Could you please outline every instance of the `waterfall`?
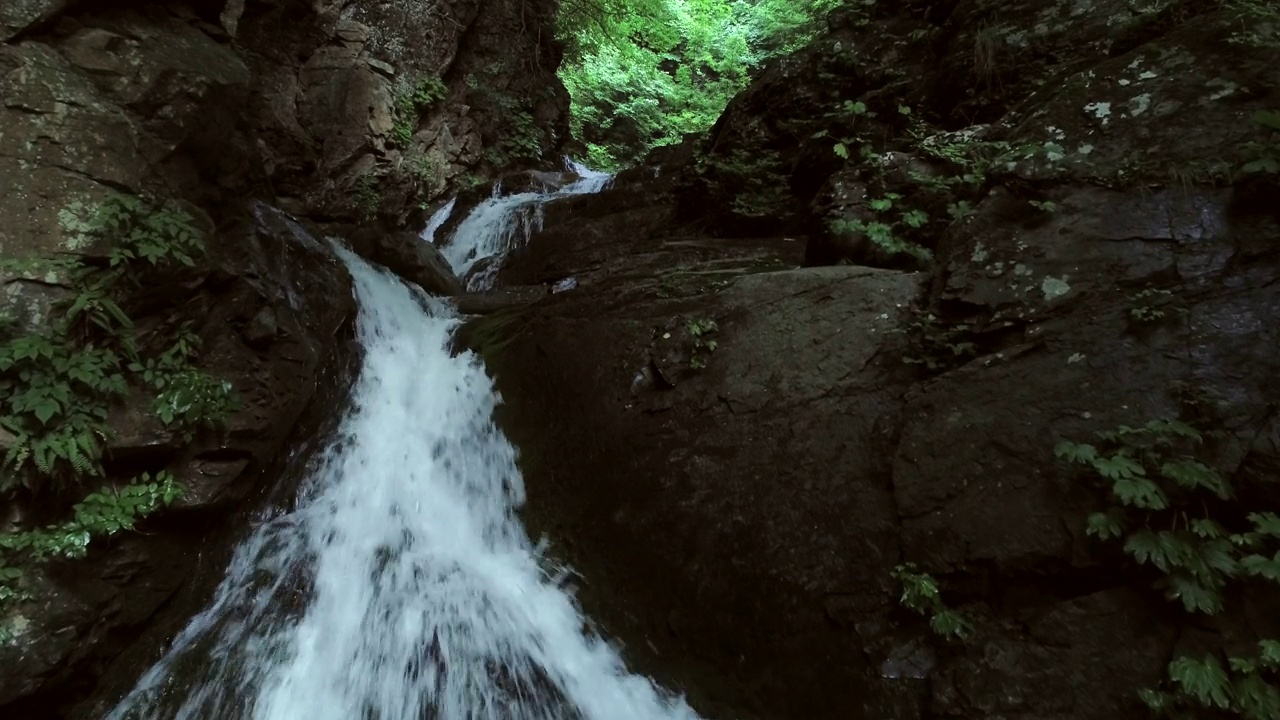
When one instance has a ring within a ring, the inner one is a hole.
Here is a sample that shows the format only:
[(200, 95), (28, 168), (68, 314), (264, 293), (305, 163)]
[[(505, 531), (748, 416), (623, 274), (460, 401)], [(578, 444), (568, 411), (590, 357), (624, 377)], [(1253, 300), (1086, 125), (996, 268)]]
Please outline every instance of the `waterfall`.
[(572, 195), (596, 193), (604, 189), (612, 179), (611, 175), (594, 171), (566, 158), (566, 168), (580, 176), (578, 180), (550, 193), (528, 192), (499, 197), (500, 188), (495, 187), (493, 196), (480, 203), (458, 226), (454, 235), (442, 249), (442, 253), (458, 276), (465, 279), (467, 289), (471, 291), (492, 289), (502, 256), (528, 242), (532, 235), (541, 229), (545, 204), (552, 200)]
[(237, 549), (212, 602), (175, 638), (162, 658), (110, 714), (109, 720), (688, 720), (697, 717), (686, 703), (642, 677), (628, 673), (615, 648), (589, 630), (576, 602), (521, 526), (516, 512), (525, 497), (514, 450), (491, 420), (499, 399), (480, 361), (471, 353), (451, 354), (450, 335), (460, 321), (448, 303), (425, 295), (340, 248), (336, 250), (352, 272), (359, 308), (356, 333), (365, 352), (347, 416), (305, 480), (294, 508), (261, 521)]
[(434, 243), (435, 235), (439, 229), (449, 218), (456, 204), (457, 199), (456, 196), (451, 199), (431, 216), (427, 224), (420, 235), (421, 239), (428, 243)]

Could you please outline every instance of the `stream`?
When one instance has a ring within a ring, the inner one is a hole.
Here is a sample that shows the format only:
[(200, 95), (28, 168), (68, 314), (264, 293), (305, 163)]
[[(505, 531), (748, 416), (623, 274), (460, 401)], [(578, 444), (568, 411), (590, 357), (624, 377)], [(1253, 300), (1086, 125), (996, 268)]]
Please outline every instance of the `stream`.
[[(357, 335), (364, 357), (346, 416), (307, 478), (293, 507), (261, 520), (238, 547), (210, 604), (194, 618), (109, 716), (110, 720), (670, 720), (698, 717), (682, 699), (627, 671), (615, 647), (591, 631), (574, 598), (563, 586), (563, 574), (528, 536), (516, 515), (525, 495), (514, 449), (491, 420), (498, 399), (482, 364), (471, 352), (453, 354), (450, 337), (461, 320), (449, 302), (430, 297), (339, 247), (335, 251), (353, 274), (358, 306)], [(609, 178), (577, 167), (583, 179), (554, 193), (513, 195), (484, 202), (461, 223), (443, 251), (460, 276), (491, 259), (473, 286), (491, 285), (496, 259), (523, 241), (540, 221), (542, 204), (561, 195), (601, 190)], [(433, 217), (423, 241), (430, 242), (453, 204)]]

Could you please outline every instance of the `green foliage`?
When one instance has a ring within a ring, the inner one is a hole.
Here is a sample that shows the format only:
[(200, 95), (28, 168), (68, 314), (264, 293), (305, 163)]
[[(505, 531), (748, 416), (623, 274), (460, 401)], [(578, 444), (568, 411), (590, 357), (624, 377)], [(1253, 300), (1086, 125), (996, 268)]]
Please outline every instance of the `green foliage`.
[(839, 4), (839, 0), (758, 0), (749, 3), (730, 0), (570, 0), (561, 4), (557, 32), (568, 48), (559, 73), (572, 98), (572, 128), (575, 136), (588, 142), (588, 160), (606, 170), (635, 162), (652, 147), (679, 142), (683, 135), (706, 130), (714, 123), (731, 97), (748, 84), (751, 74), (769, 59), (799, 49), (815, 35), (826, 12)]
[(905, 328), (890, 332), (910, 334), (915, 349), (911, 354), (902, 356), (903, 362), (909, 365), (918, 365), (930, 371), (943, 371), (963, 363), (969, 358), (977, 354), (977, 346), (970, 338), (973, 330), (968, 324), (945, 324), (930, 312), (908, 322)]
[(1280, 717), (1280, 640), (1263, 639), (1258, 644), (1258, 655), (1254, 657), (1230, 657), (1225, 666), (1215, 654), (1207, 654), (1198, 659), (1187, 656), (1178, 657), (1167, 666), (1168, 678), (1160, 689), (1144, 689), (1139, 692), (1140, 698), (1157, 716), (1191, 720), (1204, 711), (1220, 711), (1249, 720), (1274, 720)]
[(193, 218), (173, 204), (164, 204), (154, 208), (138, 197), (115, 193), (102, 203), (90, 224), (91, 233), (110, 240), (109, 263), (112, 268), (138, 260), (144, 260), (153, 266), (172, 261), (188, 267), (194, 266), (194, 256), (202, 252), (203, 244), (201, 233), (195, 228)]
[(791, 214), (794, 200), (790, 192), (788, 179), (782, 168), (781, 160), (776, 152), (749, 148), (740, 148), (713, 157), (699, 156), (695, 162), (694, 169), (699, 181), (711, 194), (729, 198), (729, 208), (735, 214), (743, 218), (785, 217)]
[(448, 95), (448, 88), (439, 77), (430, 77), (422, 80), (407, 90), (396, 94), (393, 99), (393, 123), (391, 138), (399, 147), (407, 147), (411, 143), (420, 115)]
[(1130, 296), (1130, 300), (1134, 303), (1129, 312), (1130, 318), (1139, 323), (1155, 323), (1167, 317), (1170, 310), (1183, 315), (1189, 311), (1178, 302), (1177, 298), (1171, 290), (1160, 288), (1149, 287)]
[(1087, 517), (1086, 533), (1103, 540), (1124, 540), (1124, 551), (1142, 565), (1151, 565), (1163, 575), (1159, 582), (1169, 599), (1180, 601), (1186, 611), (1213, 614), (1223, 609), (1222, 591), (1228, 581), (1237, 577), (1254, 577), (1280, 583), (1280, 520), (1274, 512), (1248, 512), (1232, 507), (1233, 492), (1228, 481), (1216, 470), (1194, 458), (1190, 452), (1203, 441), (1199, 432), (1178, 420), (1156, 420), (1139, 427), (1122, 426), (1114, 431), (1097, 432), (1098, 444), (1061, 441), (1054, 450), (1059, 458), (1088, 467), (1109, 491), (1114, 504)]
[[(1123, 541), (1124, 550), (1140, 564), (1154, 566), (1163, 576), (1160, 582), (1169, 598), (1180, 601), (1185, 611), (1212, 614), (1223, 611), (1223, 590), (1229, 580), (1244, 576), (1280, 584), (1280, 516), (1271, 511), (1247, 512), (1234, 505), (1231, 485), (1216, 470), (1194, 458), (1191, 452), (1204, 441), (1196, 429), (1178, 420), (1156, 420), (1139, 427), (1126, 426), (1096, 433), (1098, 444), (1061, 441), (1054, 450), (1058, 458), (1088, 467), (1110, 492), (1114, 504), (1087, 517), (1086, 533), (1102, 540)], [(1280, 719), (1280, 640), (1261, 639), (1257, 658), (1231, 657), (1225, 666), (1216, 654), (1177, 657), (1167, 667), (1168, 676), (1159, 688), (1139, 690), (1139, 697), (1157, 716), (1188, 720), (1208, 711), (1254, 720)]]
[(24, 573), (21, 566), (54, 558), (74, 559), (84, 557), (93, 538), (111, 536), (119, 532), (134, 529), (136, 522), (181, 497), (182, 489), (170, 472), (162, 471), (155, 474), (144, 473), (123, 487), (106, 489), (89, 494), (72, 508), (72, 520), (40, 529), (0, 533), (0, 609), (7, 603), (30, 598), (23, 588)]
[(712, 336), (718, 332), (719, 328), (714, 320), (705, 318), (686, 320), (685, 329), (689, 336), (690, 354), (689, 366), (693, 369), (698, 370), (705, 369), (709, 354), (714, 352), (718, 348), (718, 343)]
[(359, 217), (362, 222), (370, 222), (376, 218), (382, 207), (382, 196), (379, 187), (379, 180), (375, 173), (371, 171), (359, 176), (355, 181), (353, 187), (353, 205)]
[(892, 574), (893, 579), (901, 585), (902, 591), (899, 601), (901, 605), (930, 619), (930, 626), (935, 633), (949, 640), (962, 640), (971, 635), (973, 629), (972, 624), (964, 615), (955, 610), (948, 608), (942, 599), (936, 580), (927, 573), (921, 573), (913, 563), (907, 563), (896, 567)]
[(190, 363), (199, 347), (200, 339), (185, 325), (178, 333), (171, 347), (159, 355), (129, 364), (129, 370), (140, 375), (142, 380), (153, 388), (156, 394), (153, 405), (153, 413), (163, 424), (189, 442), (199, 429), (215, 429), (223, 424), (229, 414), (240, 408), (229, 382), (219, 380), (194, 368)]
[(879, 215), (880, 219), (868, 221), (857, 218), (837, 218), (830, 222), (830, 230), (837, 235), (861, 234), (890, 255), (908, 254), (925, 263), (933, 258), (931, 251), (905, 237), (908, 232), (920, 229), (929, 221), (928, 214), (921, 210), (901, 207), (896, 203), (903, 197), (897, 193), (886, 193), (879, 197), (869, 200), (868, 207)]
[[(111, 403), (127, 392), (127, 364), (140, 362), (133, 323), (121, 306), (116, 296), (136, 283), (140, 269), (170, 265), (191, 266), (204, 245), (192, 218), (172, 204), (153, 206), (135, 197), (114, 194), (103, 202), (88, 225), (90, 233), (106, 244), (107, 268), (78, 259), (60, 258), (50, 263), (69, 278), (72, 294), (46, 328), (34, 333), (7, 337), (0, 344), (0, 426), (13, 435), (3, 461), (4, 476), (0, 476), (0, 493), (20, 484), (35, 490), (41, 480), (61, 480), (101, 474), (102, 441), (107, 437), (105, 423)], [(41, 267), (39, 260), (16, 263), (30, 270)]]
[[(102, 203), (88, 228), (105, 247), (105, 255), (7, 262), (7, 269), (57, 271), (71, 292), (41, 329), (23, 334), (8, 326), (0, 339), (0, 425), (8, 434), (0, 479), (0, 495), (25, 487), (33, 498), (55, 499), (71, 488), (103, 482), (102, 451), (110, 431), (107, 421), (111, 407), (133, 387), (148, 386), (154, 393), (154, 409), (159, 420), (188, 442), (198, 429), (218, 427), (238, 404), (230, 385), (196, 369), (192, 364), (199, 340), (186, 326), (175, 334), (170, 348), (157, 354), (142, 350), (166, 339), (153, 331), (143, 339), (125, 310), (124, 296), (147, 281), (147, 270), (172, 271), (174, 266), (191, 266), (203, 249), (203, 239), (192, 218), (171, 205), (151, 205), (135, 197), (113, 196)], [(36, 530), (15, 530), (0, 535), (0, 604), (20, 598), (21, 565), (52, 557), (81, 557), (91, 538), (132, 528), (137, 519), (169, 503), (181, 492), (170, 473), (144, 474), (125, 487), (92, 492), (71, 508), (75, 519)], [(44, 506), (44, 515), (58, 509)]]
[(516, 159), (532, 160), (541, 156), (546, 138), (545, 133), (531, 113), (523, 108), (514, 108), (506, 114), (507, 131), (496, 146), (489, 148), (487, 158), (493, 165), (501, 167)]
[(491, 64), (468, 76), (466, 81), (470, 100), (498, 121), (489, 131), (486, 159), (490, 164), (500, 168), (520, 160), (537, 160), (550, 144), (546, 129), (536, 120), (531, 109), (535, 98), (519, 96), (504, 90), (494, 89), (498, 86), (496, 79), (507, 70), (501, 62)]
[(1266, 131), (1269, 136), (1266, 142), (1253, 142), (1247, 145), (1245, 151), (1252, 158), (1241, 167), (1241, 173), (1247, 175), (1257, 175), (1262, 174), (1280, 177), (1280, 112), (1274, 111), (1257, 111), (1253, 117), (1254, 122)]

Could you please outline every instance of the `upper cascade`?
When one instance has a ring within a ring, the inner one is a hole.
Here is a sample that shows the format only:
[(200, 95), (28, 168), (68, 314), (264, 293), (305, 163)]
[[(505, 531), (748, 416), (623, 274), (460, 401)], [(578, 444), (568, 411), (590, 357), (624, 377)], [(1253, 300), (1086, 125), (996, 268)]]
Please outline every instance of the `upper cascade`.
[(528, 243), (533, 234), (541, 230), (545, 203), (568, 196), (597, 193), (607, 188), (613, 179), (611, 174), (595, 171), (567, 157), (564, 161), (567, 171), (578, 176), (577, 180), (557, 189), (543, 192), (531, 191), (501, 196), (501, 184), (495, 184), (492, 196), (481, 202), (457, 227), (451, 237), (441, 239), (434, 236), (454, 210), (455, 201), (451, 201), (433, 215), (422, 235), (424, 240), (441, 244), (443, 255), (456, 274), (464, 280), (468, 291), (483, 291), (493, 288), (502, 256)]

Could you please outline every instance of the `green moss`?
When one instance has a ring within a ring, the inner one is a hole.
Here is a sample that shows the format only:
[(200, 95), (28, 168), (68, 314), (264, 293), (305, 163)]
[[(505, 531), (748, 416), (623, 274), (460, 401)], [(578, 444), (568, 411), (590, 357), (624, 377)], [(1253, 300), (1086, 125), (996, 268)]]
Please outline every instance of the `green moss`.
[(487, 366), (496, 367), (499, 354), (516, 338), (526, 323), (523, 313), (523, 308), (510, 308), (467, 322), (460, 327), (455, 337), (455, 341), (458, 346), (472, 350), (484, 360)]

